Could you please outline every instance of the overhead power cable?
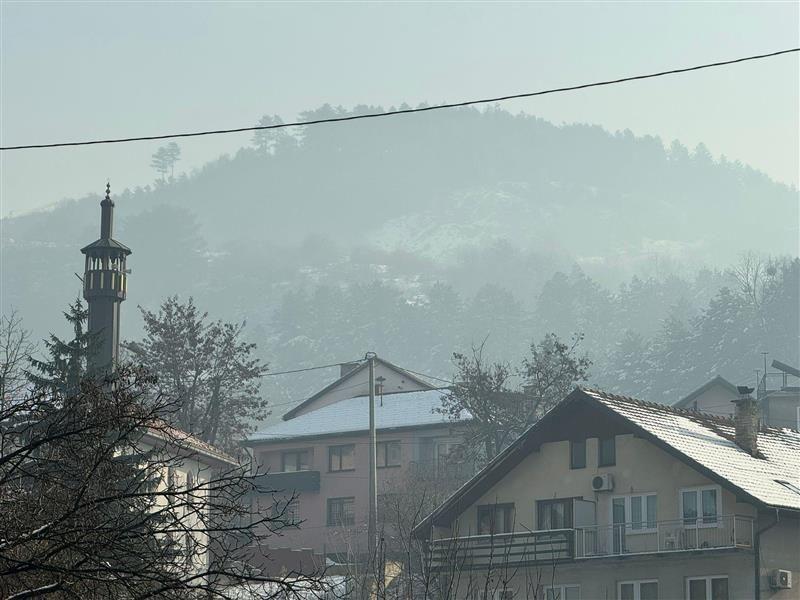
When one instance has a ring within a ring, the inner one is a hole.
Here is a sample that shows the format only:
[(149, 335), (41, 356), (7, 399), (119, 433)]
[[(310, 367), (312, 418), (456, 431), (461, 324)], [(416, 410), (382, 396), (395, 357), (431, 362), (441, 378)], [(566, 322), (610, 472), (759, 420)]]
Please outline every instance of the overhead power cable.
[(569, 86), (522, 93), (429, 106), (372, 113), (268, 125), (178, 133), (80, 141), (17, 145), (0, 147), (1, 151), (109, 144), (196, 137), (277, 129), (351, 121), (433, 111), (500, 102), (511, 100), (575, 91), (589, 88), (607, 86), (731, 65), (745, 62), (770, 58), (786, 54), (800, 52), (800, 48), (791, 48), (778, 51), (688, 67)]
[(262, 375), (262, 377), (266, 377), (290, 374), (295, 373), (304, 372), (334, 367), (338, 367), (344, 364), (356, 363), (361, 361), (355, 360), (357, 361), (348, 361), (341, 363), (335, 363), (310, 367), (276, 372), (268, 372)]

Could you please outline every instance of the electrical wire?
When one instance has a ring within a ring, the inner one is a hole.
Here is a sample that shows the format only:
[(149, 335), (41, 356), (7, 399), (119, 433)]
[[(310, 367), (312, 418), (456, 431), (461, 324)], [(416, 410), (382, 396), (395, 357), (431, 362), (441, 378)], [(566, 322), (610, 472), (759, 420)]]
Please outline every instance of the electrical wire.
[(206, 136), (277, 129), (351, 121), (441, 110), (484, 104), (496, 103), (511, 100), (576, 91), (589, 88), (607, 86), (731, 65), (744, 62), (765, 59), (800, 51), (800, 48), (790, 48), (773, 52), (663, 71), (550, 89), (442, 104), (438, 105), (379, 112), (366, 114), (301, 121), (263, 126), (255, 126), (190, 132), (79, 141), (36, 144), (26, 144), (0, 147), (0, 151), (22, 150), (135, 142)]
[(326, 365), (322, 365), (305, 368), (296, 369), (277, 372), (269, 372), (262, 375), (262, 377), (266, 377), (282, 375), (303, 372), (340, 366), (344, 364), (348, 364), (357, 362), (361, 362), (358, 360), (356, 361), (347, 361), (338, 363), (334, 363)]
[(435, 376), (420, 372), (397, 365), (401, 369), (410, 373), (431, 379), (447, 383), (451, 385), (455, 385), (455, 382)]

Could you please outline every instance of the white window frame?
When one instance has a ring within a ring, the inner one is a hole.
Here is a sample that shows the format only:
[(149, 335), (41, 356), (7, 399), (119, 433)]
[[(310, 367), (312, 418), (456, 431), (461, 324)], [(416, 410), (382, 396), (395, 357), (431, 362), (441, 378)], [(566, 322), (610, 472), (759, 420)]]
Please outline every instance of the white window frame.
[[(683, 488), (679, 489), (679, 518), (683, 523), (683, 527), (688, 529), (703, 528), (718, 528), (723, 526), (722, 511), (722, 489), (720, 485), (708, 485)], [(716, 521), (713, 523), (703, 523), (702, 506), (702, 492), (706, 490), (716, 490)], [(694, 524), (686, 524), (684, 516), (684, 507), (683, 500), (685, 492), (694, 492), (697, 496), (697, 503), (698, 515), (695, 520)]]
[(634, 585), (634, 600), (641, 600), (641, 585), (646, 584), (655, 583), (659, 587), (659, 579), (646, 579), (644, 580), (633, 580), (619, 581), (617, 585), (617, 597), (620, 598), (622, 597), (621, 589), (623, 585)]
[(718, 575), (698, 576), (686, 577), (685, 589), (686, 599), (690, 600), (690, 582), (702, 580), (706, 582), (706, 598), (710, 600), (712, 590), (711, 586), (714, 579), (724, 579), (728, 580), (728, 596), (730, 600), (730, 584), (729, 575)]
[[(652, 534), (658, 532), (658, 496), (656, 492), (640, 492), (642, 493), (623, 494), (612, 496), (610, 506), (610, 513), (609, 524), (613, 524), (613, 501), (616, 499), (624, 499), (625, 503), (625, 511), (626, 515), (625, 530), (626, 535)], [(642, 497), (642, 527), (638, 529), (633, 529), (632, 524), (631, 497)], [(647, 528), (647, 507), (646, 498), (650, 496), (656, 497), (656, 517), (655, 526), (651, 528)]]
[(581, 588), (580, 584), (570, 583), (562, 584), (547, 585), (543, 587), (543, 593), (546, 600), (548, 591), (558, 591), (558, 600), (565, 600), (566, 596), (566, 588), (577, 588), (578, 592), (578, 597), (580, 600), (581, 594)]

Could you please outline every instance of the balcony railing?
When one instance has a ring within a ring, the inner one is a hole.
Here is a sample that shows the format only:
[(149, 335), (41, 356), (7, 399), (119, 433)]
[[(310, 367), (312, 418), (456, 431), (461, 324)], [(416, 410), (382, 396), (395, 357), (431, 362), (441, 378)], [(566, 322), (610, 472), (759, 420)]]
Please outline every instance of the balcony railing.
[(548, 564), (574, 559), (574, 529), (562, 529), (520, 533), (510, 533), (461, 537), (433, 540), (429, 547), (429, 565), (432, 571), (473, 569), (499, 569), (509, 566)]
[(614, 525), (589, 527), (576, 530), (575, 558), (594, 558), (598, 557), (688, 551), (696, 551), (727, 548), (752, 548), (753, 540), (753, 520), (748, 517), (732, 515), (685, 520), (659, 521), (649, 525), (645, 523), (629, 523)]
[(489, 535), (469, 536), (432, 540), (429, 545), (429, 566), (434, 571), (469, 569), (495, 569), (513, 566), (552, 564), (567, 561), (608, 557), (726, 549), (753, 549), (754, 523), (752, 517), (729, 515), (690, 520), (685, 519), (650, 523), (627, 523), (614, 525)]

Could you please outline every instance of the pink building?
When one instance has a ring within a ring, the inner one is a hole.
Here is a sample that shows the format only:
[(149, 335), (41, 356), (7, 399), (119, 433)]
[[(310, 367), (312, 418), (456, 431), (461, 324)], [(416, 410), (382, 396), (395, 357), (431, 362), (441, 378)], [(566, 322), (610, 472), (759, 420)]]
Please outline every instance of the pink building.
[[(282, 512), (295, 523), (274, 537), (273, 548), (309, 548), (328, 555), (358, 555), (365, 550), (368, 515), (369, 455), (368, 419), (369, 407), (367, 366), (363, 364), (343, 365), (340, 378), (284, 415), (283, 421), (251, 436), (246, 442), (260, 471), (268, 471), (258, 479), (262, 492), (254, 503), (253, 510)], [(386, 361), (376, 359), (375, 375), (376, 383), (377, 466), (379, 500), (385, 494), (401, 489), (408, 477), (423, 478), (454, 476), (452, 466), (444, 467), (445, 459), (460, 441), (458, 428), (437, 410), (448, 390), (436, 388)]]

